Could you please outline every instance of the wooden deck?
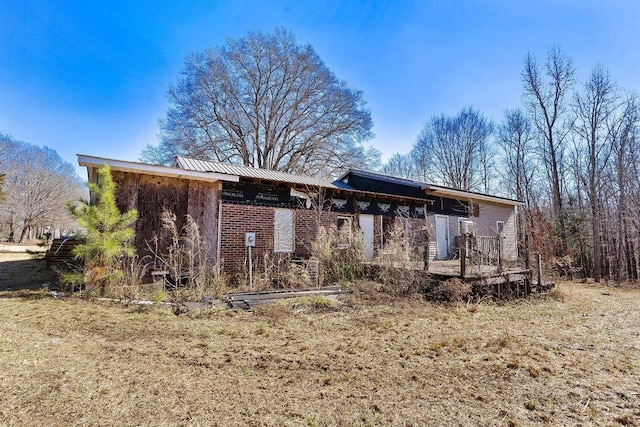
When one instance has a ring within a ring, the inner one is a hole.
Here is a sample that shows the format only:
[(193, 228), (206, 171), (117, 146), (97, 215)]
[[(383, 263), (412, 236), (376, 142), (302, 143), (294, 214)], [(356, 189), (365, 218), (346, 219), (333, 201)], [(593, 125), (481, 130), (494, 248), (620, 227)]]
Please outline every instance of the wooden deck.
[(518, 266), (503, 265), (500, 269), (497, 265), (481, 265), (467, 262), (463, 274), (461, 274), (461, 261), (457, 260), (445, 260), (429, 261), (429, 269), (425, 271), (423, 262), (404, 262), (399, 265), (391, 265), (391, 263), (368, 263), (366, 276), (376, 281), (383, 270), (387, 270), (385, 276), (389, 276), (389, 269), (393, 270), (392, 276), (403, 277), (410, 273), (419, 288), (426, 294), (433, 290), (438, 284), (451, 279), (459, 279), (471, 285), (473, 295), (478, 298), (489, 297), (499, 300), (527, 297), (531, 294), (538, 294), (543, 293), (553, 288), (554, 283), (545, 283), (539, 284), (539, 272)]
[[(430, 273), (446, 275), (459, 276), (460, 274), (460, 260), (438, 260), (429, 262), (429, 271)], [(467, 264), (466, 266), (465, 277), (482, 276), (490, 275), (498, 273), (498, 267), (491, 265), (473, 265)], [(507, 272), (509, 269), (505, 269)]]

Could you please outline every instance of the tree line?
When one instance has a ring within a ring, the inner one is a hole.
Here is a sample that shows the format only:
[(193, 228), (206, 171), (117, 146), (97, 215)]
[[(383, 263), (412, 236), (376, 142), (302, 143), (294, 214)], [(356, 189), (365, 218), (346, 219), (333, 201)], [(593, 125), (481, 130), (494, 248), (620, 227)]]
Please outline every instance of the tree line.
[(46, 147), (41, 147), (17, 140), (8, 135), (0, 133), (0, 235), (4, 241), (23, 243), (28, 239), (47, 238), (73, 230), (77, 227), (64, 204), (68, 201), (86, 198), (84, 184), (77, 175), (73, 166), (61, 159), (55, 151)]
[(385, 173), (437, 183), (461, 189), (501, 194), (524, 202), (519, 214), (521, 253), (526, 257), (529, 249), (541, 253), (548, 259), (563, 259), (563, 268), (597, 280), (638, 280), (640, 217), (633, 208), (640, 200), (640, 180), (639, 169), (640, 141), (638, 134), (640, 115), (638, 95), (634, 91), (621, 88), (602, 64), (595, 65), (584, 81), (578, 81), (572, 59), (559, 48), (552, 48), (542, 63), (530, 54), (526, 56), (522, 73), (522, 105), (514, 109), (507, 109), (501, 122), (495, 123), (470, 106), (453, 116), (435, 115), (425, 124), (409, 154), (394, 154), (382, 168)]

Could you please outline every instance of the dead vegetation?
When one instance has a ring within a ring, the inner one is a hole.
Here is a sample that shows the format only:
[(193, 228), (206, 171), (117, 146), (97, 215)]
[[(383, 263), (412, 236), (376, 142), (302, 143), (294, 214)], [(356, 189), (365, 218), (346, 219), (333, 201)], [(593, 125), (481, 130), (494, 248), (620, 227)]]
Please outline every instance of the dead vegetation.
[(382, 286), (360, 281), (347, 287), (353, 292), (336, 301), (325, 298), (298, 299), (259, 308), (253, 313), (229, 310), (200, 311), (177, 317), (159, 306), (142, 309), (72, 298), (53, 299), (44, 291), (0, 292), (0, 370), (0, 425), (10, 425), (396, 425), (637, 425), (640, 418), (640, 292), (636, 289), (569, 283), (560, 284), (563, 298), (544, 298), (500, 304), (493, 303), (438, 305), (417, 297), (394, 297), (376, 291)]
[(323, 286), (345, 280), (353, 280), (360, 277), (362, 273), (363, 252), (364, 242), (363, 237), (357, 226), (351, 223), (347, 223), (338, 228), (335, 223), (330, 226), (318, 225), (318, 230), (311, 244), (312, 258), (319, 261), (319, 272), (318, 283)]
[(8, 290), (13, 291), (28, 289), (36, 289), (40, 288), (42, 284), (55, 281), (55, 275), (48, 269), (45, 261), (43, 252), (0, 252), (0, 291)]
[(414, 254), (419, 253), (421, 245), (412, 245), (413, 240), (405, 236), (405, 229), (402, 218), (396, 218), (386, 237), (384, 250), (379, 253), (377, 258), (378, 272), (374, 278), (381, 283), (385, 292), (395, 296), (408, 295), (419, 291), (420, 287), (420, 272), (416, 270), (415, 263)]
[(470, 299), (472, 288), (471, 284), (465, 282), (458, 278), (453, 278), (442, 282), (435, 286), (432, 291), (428, 293), (429, 297), (436, 301), (453, 303), (466, 301)]
[(198, 225), (190, 215), (186, 215), (184, 227), (178, 229), (176, 214), (166, 210), (161, 213), (161, 219), (164, 231), (168, 234), (169, 243), (165, 252), (158, 252), (156, 243), (154, 251), (155, 267), (166, 272), (165, 280), (172, 300), (181, 302), (186, 301), (197, 301), (207, 295), (214, 297), (221, 297), (226, 291), (226, 279), (210, 255), (210, 250), (202, 238)]

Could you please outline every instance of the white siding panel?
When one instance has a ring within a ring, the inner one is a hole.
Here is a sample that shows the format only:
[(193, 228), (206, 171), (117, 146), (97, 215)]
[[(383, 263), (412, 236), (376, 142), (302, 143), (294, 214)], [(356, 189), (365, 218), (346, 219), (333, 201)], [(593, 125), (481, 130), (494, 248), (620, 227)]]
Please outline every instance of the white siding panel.
[(493, 237), (497, 235), (497, 221), (504, 221), (503, 240), (504, 245), (503, 250), (503, 255), (505, 260), (513, 261), (517, 259), (517, 245), (516, 222), (515, 207), (484, 202), (480, 204), (480, 216), (471, 218), (476, 222), (477, 236), (488, 236)]

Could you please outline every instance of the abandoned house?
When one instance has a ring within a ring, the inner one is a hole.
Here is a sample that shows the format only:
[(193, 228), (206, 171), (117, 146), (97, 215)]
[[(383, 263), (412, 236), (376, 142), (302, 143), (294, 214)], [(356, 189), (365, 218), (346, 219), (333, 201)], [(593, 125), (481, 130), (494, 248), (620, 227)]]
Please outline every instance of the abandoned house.
[(140, 256), (150, 253), (149, 243), (162, 232), (161, 214), (165, 209), (176, 215), (178, 228), (182, 226), (187, 215), (191, 216), (197, 224), (211, 259), (216, 260), (226, 272), (243, 271), (250, 245), (255, 258), (266, 253), (284, 253), (304, 259), (310, 257), (310, 245), (320, 225), (346, 227), (362, 232), (365, 258), (371, 260), (385, 249), (385, 241), (389, 228), (399, 220), (404, 225), (406, 239), (423, 239), (419, 245), (430, 260), (449, 259), (457, 256), (461, 234), (473, 235), (478, 243), (488, 245), (500, 238), (503, 259), (511, 262), (517, 260), (517, 208), (522, 203), (510, 199), (454, 189), (351, 168), (335, 181), (242, 166), (177, 157), (173, 167), (78, 155), (79, 165), (87, 167), (89, 182), (95, 182), (98, 168), (105, 163), (110, 164), (113, 178), (117, 186), (117, 203), (121, 210), (138, 209), (135, 246)]

